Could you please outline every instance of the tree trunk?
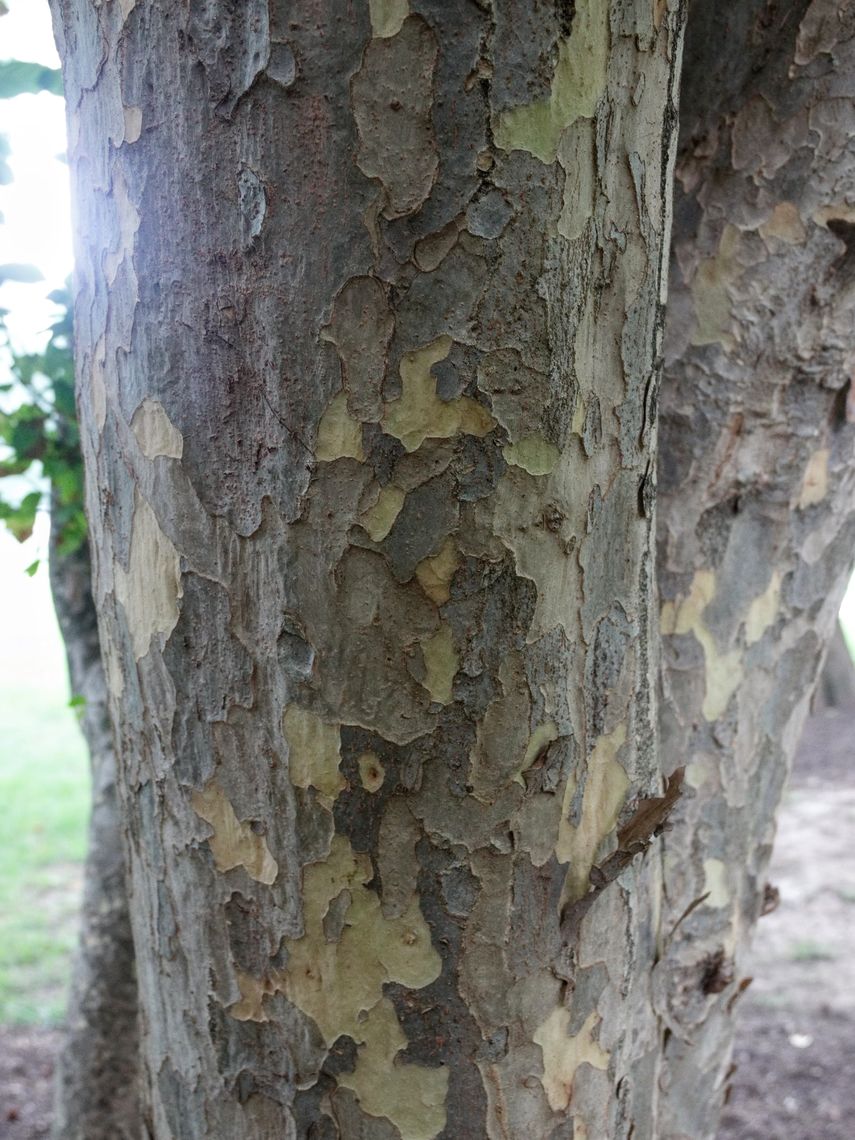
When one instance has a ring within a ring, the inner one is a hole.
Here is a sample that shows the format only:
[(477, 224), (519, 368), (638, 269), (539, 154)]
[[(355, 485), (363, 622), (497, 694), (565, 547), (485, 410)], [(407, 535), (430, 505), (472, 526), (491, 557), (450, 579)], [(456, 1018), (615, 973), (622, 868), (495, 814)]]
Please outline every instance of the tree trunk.
[(137, 1097), (138, 1046), (136, 984), (116, 785), (116, 761), (107, 706), (107, 690), (100, 654), (96, 614), (91, 592), (89, 551), (85, 546), (72, 554), (60, 553), (52, 530), (50, 552), (50, 579), (55, 608), (66, 650), (71, 691), (84, 698), (80, 725), (91, 757), (92, 803), (85, 870), (80, 942), (74, 960), (67, 1016), (67, 1034), (59, 1060), (54, 1135), (60, 1140), (130, 1140), (139, 1136)]
[(855, 81), (855, 8), (830, 1), (736, 0), (728, 4), (695, 4), (690, 11), (682, 96), (666, 369), (662, 395), (658, 580), (662, 605), (663, 658), (662, 746), (665, 766), (685, 765), (688, 789), (665, 847), (666, 895), (656, 987), (658, 1008), (669, 1034), (664, 1063), (662, 1137), (712, 1138), (727, 1083), (735, 998), (744, 985), (739, 968), (747, 941), (761, 912), (776, 809), (855, 553), (853, 346), (855, 168), (850, 127)]
[(54, 0), (65, 74), (78, 235), (75, 326), (97, 602), (118, 739), (140, 990), (146, 1128), (156, 1140), (276, 1136), (381, 1140), (655, 1137), (661, 1032), (650, 989), (661, 878), (658, 855), (645, 853), (680, 787), (662, 793), (656, 737), (652, 509), (654, 421), (683, 6), (676, 0), (592, 0), (588, 3), (300, 2), (161, 3)]

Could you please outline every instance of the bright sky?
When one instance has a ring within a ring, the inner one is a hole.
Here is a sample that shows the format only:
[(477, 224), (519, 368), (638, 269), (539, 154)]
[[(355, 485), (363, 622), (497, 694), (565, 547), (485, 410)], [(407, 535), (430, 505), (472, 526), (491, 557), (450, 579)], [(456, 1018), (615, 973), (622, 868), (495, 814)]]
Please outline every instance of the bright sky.
[[(55, 308), (46, 298), (47, 293), (63, 284), (72, 267), (72, 251), (67, 167), (60, 157), (66, 149), (63, 100), (46, 92), (0, 101), (0, 132), (6, 135), (11, 149), (10, 164), (15, 179), (8, 185), (0, 187), (0, 211), (4, 220), (0, 227), (0, 263), (14, 262), (38, 266), (46, 280), (36, 284), (7, 283), (0, 287), (0, 305), (10, 311), (7, 321), (15, 347), (22, 351), (38, 347)], [(8, 14), (0, 18), (0, 58), (15, 58), (58, 67), (47, 0), (7, 0)]]
[[(64, 283), (71, 270), (72, 256), (67, 166), (55, 156), (64, 154), (66, 144), (63, 100), (46, 92), (0, 101), (0, 133), (7, 135), (14, 181), (0, 188), (0, 264), (11, 262), (37, 265), (46, 280), (35, 284), (7, 283), (0, 288), (0, 306), (9, 309), (7, 321), (14, 345), (20, 352), (39, 349), (56, 308), (47, 299), (48, 292)], [(0, 596), (3, 605), (0, 626), (0, 697), (10, 683), (31, 678), (46, 692), (64, 693), (65, 683), (61, 644), (51, 604), (47, 573), (44, 563), (33, 579), (24, 573), (24, 568), (47, 553), (48, 519), (40, 515), (34, 536), (23, 547), (0, 525)], [(58, 67), (47, 0), (7, 0), (8, 14), (0, 18), (0, 58), (20, 59)]]

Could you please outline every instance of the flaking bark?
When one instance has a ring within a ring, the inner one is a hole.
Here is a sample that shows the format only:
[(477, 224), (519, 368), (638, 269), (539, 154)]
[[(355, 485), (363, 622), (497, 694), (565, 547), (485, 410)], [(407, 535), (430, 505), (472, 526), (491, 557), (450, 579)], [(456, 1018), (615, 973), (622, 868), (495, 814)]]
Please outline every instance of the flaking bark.
[(655, 1136), (661, 1029), (649, 995), (661, 870), (644, 843), (567, 937), (559, 919), (595, 885), (641, 802), (663, 796), (657, 751), (652, 526), (655, 420), (683, 4), (620, 0), (551, 4), (412, 2), (175, 4), (54, 0), (67, 92), (78, 239), (75, 323), (97, 605), (118, 740), (140, 989), (146, 1128), (158, 1140), (270, 1137), (435, 1140)]
[(740, 964), (754, 924), (762, 912), (775, 813), (855, 553), (855, 402), (853, 398), (853, 269), (851, 237), (855, 223), (855, 154), (851, 130), (855, 75), (855, 8), (829, 2), (738, 2), (690, 7), (682, 97), (666, 371), (662, 394), (658, 575), (662, 607), (663, 661), (662, 744), (665, 765), (685, 766), (688, 788), (665, 841), (666, 891), (655, 1001), (668, 1035), (663, 1065), (661, 1137), (673, 1140), (713, 1138), (729, 1072), (735, 1001), (745, 984)]

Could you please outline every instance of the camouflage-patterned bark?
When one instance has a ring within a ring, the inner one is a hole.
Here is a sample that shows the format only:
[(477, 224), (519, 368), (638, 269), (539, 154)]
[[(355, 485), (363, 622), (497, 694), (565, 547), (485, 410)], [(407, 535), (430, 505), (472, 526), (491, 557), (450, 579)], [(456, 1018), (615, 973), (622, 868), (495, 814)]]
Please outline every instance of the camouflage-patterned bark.
[(762, 909), (775, 812), (855, 552), (855, 403), (852, 396), (853, 362), (855, 191), (852, 102), (855, 91), (855, 6), (824, 0), (793, 2), (741, 1), (690, 7), (682, 95), (666, 374), (662, 396), (658, 573), (664, 653), (663, 764), (686, 765), (686, 790), (675, 829), (666, 838), (666, 894), (655, 1000), (669, 1034), (664, 1063), (661, 1136), (697, 1140), (713, 1136), (729, 1069), (734, 1000), (742, 985), (741, 954)]
[(461, 3), (415, 0), (163, 4), (148, 0), (54, 0), (64, 59), (78, 230), (77, 357), (101, 630), (117, 728), (139, 972), (148, 1131), (159, 1140), (280, 1136), (423, 1140), (654, 1136), (661, 1030), (650, 995), (660, 881), (658, 860), (643, 853), (679, 785), (664, 802), (655, 739), (652, 549), (653, 436), (683, 6), (676, 0)]

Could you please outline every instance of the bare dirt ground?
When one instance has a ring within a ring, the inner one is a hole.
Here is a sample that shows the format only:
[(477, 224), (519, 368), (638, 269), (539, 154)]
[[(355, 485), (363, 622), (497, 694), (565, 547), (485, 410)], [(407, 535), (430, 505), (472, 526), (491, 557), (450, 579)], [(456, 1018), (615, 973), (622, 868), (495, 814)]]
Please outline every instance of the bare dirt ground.
[[(855, 933), (855, 711), (843, 713), (826, 712), (812, 719), (805, 733), (780, 820), (770, 879), (781, 891), (780, 907), (761, 921), (748, 971), (755, 978), (741, 1006), (731, 1095), (718, 1140), (853, 1140), (855, 1136)], [(56, 1029), (0, 1028), (0, 1140), (40, 1140), (49, 1136), (54, 1060), (62, 1035)]]
[(855, 793), (855, 711), (842, 712), (825, 712), (811, 719), (806, 727), (781, 814), (769, 878), (781, 893), (780, 907), (760, 921), (747, 971), (754, 979), (740, 1009), (731, 1095), (718, 1140), (853, 1140), (855, 1136)]

